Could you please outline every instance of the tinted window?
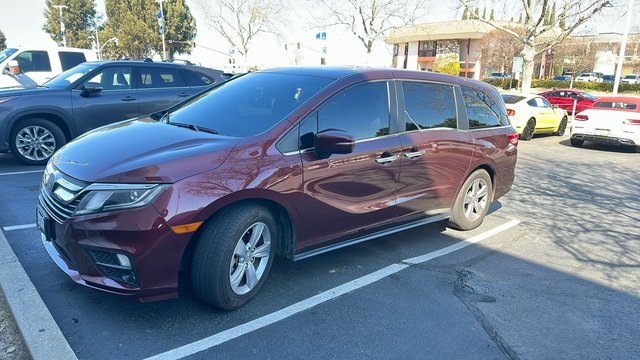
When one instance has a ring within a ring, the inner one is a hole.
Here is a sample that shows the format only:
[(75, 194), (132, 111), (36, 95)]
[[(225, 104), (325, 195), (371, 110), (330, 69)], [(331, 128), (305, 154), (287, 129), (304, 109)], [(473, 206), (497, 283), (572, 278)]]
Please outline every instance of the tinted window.
[(62, 51), (58, 53), (61, 62), (62, 70), (65, 71), (77, 65), (86, 61), (85, 53), (79, 52), (68, 52)]
[(42, 71), (44, 72), (51, 71), (51, 67), (49, 57), (47, 51), (26, 51), (19, 54), (16, 58), (18, 62), (20, 69), (25, 72), (32, 71)]
[(178, 69), (174, 68), (148, 67), (140, 67), (140, 88), (153, 88), (176, 87), (184, 86), (182, 81), (178, 73)]
[(496, 127), (508, 124), (508, 120), (505, 113), (503, 115), (499, 108), (486, 94), (479, 90), (465, 86), (461, 86), (469, 123), (469, 127), (472, 129), (477, 128)]
[(442, 127), (457, 128), (457, 118), (455, 102), (455, 95), (453, 87), (449, 85), (431, 83), (411, 82), (402, 82), (405, 106), (405, 122), (407, 131)]
[(504, 102), (510, 104), (514, 104), (526, 98), (522, 96), (512, 95), (502, 95)]
[(637, 108), (637, 104), (633, 103), (629, 103), (624, 101), (599, 101), (593, 104), (594, 107), (603, 108), (608, 108), (623, 109), (632, 110)]
[(111, 90), (116, 90), (131, 89), (131, 85), (132, 75), (131, 77), (132, 67), (109, 67), (104, 69), (87, 81), (87, 82), (100, 84), (104, 90), (108, 91)]
[(196, 72), (197, 71), (182, 70), (182, 75), (187, 86), (206, 86), (215, 83), (215, 80), (208, 76), (202, 73)]
[(527, 101), (527, 103), (529, 106), (541, 108), (550, 108), (551, 106), (546, 99), (539, 97), (535, 97)]
[(326, 101), (318, 110), (318, 127), (319, 131), (330, 129), (338, 129), (351, 134), (357, 140), (389, 135), (389, 104), (387, 86), (387, 82), (376, 82), (359, 85), (345, 90)]
[(261, 72), (251, 73), (220, 85), (207, 93), (194, 98), (180, 108), (170, 114), (170, 121), (201, 126), (218, 131), (221, 135), (238, 136), (249, 136), (263, 132), (282, 120), (299, 106), (333, 81), (332, 79), (298, 75)]

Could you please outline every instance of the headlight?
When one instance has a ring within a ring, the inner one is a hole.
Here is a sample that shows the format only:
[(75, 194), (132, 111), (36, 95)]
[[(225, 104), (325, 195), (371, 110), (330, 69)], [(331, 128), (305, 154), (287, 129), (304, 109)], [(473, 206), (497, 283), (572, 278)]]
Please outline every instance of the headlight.
[(103, 212), (142, 207), (147, 205), (157, 198), (169, 186), (164, 184), (92, 184), (84, 190), (85, 194), (76, 209), (75, 215), (80, 215)]

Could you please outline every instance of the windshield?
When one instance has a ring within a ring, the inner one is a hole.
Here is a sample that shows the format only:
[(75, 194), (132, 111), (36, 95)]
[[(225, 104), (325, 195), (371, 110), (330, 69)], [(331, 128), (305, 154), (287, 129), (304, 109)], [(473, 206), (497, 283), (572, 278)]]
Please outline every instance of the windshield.
[(626, 79), (635, 79), (636, 77), (636, 75), (627, 75), (623, 78)]
[(66, 71), (62, 73), (42, 85), (54, 89), (64, 89), (72, 83), (77, 80), (81, 77), (101, 65), (98, 63), (83, 63)]
[(262, 73), (258, 72), (248, 74), (228, 82), (212, 90), (195, 98), (188, 103), (166, 117), (169, 123), (175, 123), (181, 126), (189, 125), (214, 130), (221, 135), (242, 137), (254, 135), (264, 132), (276, 124), (307, 100), (331, 83), (334, 79), (278, 73)]
[(588, 100), (593, 100), (594, 102), (598, 98), (590, 94), (585, 92), (581, 92), (580, 95), (584, 98)]
[(13, 48), (8, 48), (1, 51), (0, 52), (0, 63), (2, 62), (17, 51), (19, 49)]

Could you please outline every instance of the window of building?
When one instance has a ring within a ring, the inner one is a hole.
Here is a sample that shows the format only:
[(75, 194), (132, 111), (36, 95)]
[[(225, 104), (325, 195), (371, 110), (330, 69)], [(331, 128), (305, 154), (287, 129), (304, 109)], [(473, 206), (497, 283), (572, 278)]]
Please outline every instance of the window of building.
[(421, 41), (419, 42), (418, 51), (418, 56), (421, 57), (435, 57), (436, 55), (437, 46), (437, 42), (433, 41)]
[(405, 81), (402, 85), (404, 95), (406, 131), (409, 131), (436, 128), (457, 128), (457, 119), (455, 95), (453, 86), (433, 83), (413, 82)]

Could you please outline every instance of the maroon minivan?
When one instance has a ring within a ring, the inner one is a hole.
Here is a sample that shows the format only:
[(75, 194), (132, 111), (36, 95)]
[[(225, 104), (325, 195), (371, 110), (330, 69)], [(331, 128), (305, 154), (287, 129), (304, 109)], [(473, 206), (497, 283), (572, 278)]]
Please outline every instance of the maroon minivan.
[(451, 227), (466, 230), (480, 226), (491, 203), (511, 190), (516, 165), (518, 133), (510, 126), (503, 100), (494, 87), (478, 81), (433, 73), (390, 69), (341, 68), (316, 67), (265, 70), (238, 77), (163, 112), (102, 127), (84, 135), (60, 149), (48, 163), (41, 183), (36, 216), (45, 247), (56, 264), (76, 282), (98, 289), (149, 301), (177, 297), (179, 272), (188, 272), (194, 292), (204, 301), (222, 309), (237, 309), (256, 295), (265, 280), (276, 254), (295, 260), (436, 221), (447, 220)]

